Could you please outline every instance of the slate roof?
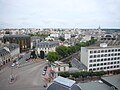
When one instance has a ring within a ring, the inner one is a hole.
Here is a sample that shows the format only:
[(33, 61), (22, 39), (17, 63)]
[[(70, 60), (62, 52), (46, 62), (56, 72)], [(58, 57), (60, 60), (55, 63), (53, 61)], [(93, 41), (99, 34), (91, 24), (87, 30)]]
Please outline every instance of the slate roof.
[(82, 90), (114, 90), (111, 88), (107, 85), (103, 83), (99, 83), (98, 81), (92, 81), (94, 82), (83, 83), (79, 83), (79, 85), (81, 89)]
[(9, 38), (14, 38), (17, 37), (15, 38), (24, 37), (22, 38), (27, 37), (31, 37), (28, 35), (4, 35), (3, 38), (9, 37), (7, 38), (11, 37)]
[(8, 51), (2, 48), (0, 48), (0, 57), (4, 56), (11, 53), (8, 52)]
[(87, 68), (84, 64), (75, 58), (74, 57), (71, 61), (71, 63), (72, 65), (80, 70), (86, 70)]
[(64, 78), (60, 76), (59, 76), (53, 80), (55, 81), (50, 85), (48, 86), (47, 90), (81, 90), (79, 86), (76, 84), (75, 85), (75, 81), (65, 78)]
[(8, 45), (4, 45), (8, 48), (9, 48), (10, 51), (12, 51), (16, 49), (17, 48), (19, 48), (19, 45), (17, 44), (10, 44)]
[(120, 90), (120, 74), (118, 75), (117, 75), (106, 77), (102, 77), (102, 80), (107, 81), (107, 83), (115, 87), (119, 90)]

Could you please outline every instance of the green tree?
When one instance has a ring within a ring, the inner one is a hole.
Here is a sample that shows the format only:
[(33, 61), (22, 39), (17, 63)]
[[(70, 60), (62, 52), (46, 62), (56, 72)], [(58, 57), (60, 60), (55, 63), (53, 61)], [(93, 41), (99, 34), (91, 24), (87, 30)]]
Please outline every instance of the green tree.
[(64, 41), (65, 41), (65, 38), (60, 36), (59, 39), (59, 40)]
[(57, 52), (48, 52), (47, 59), (50, 61), (48, 62), (53, 62), (59, 59), (59, 56)]
[(67, 51), (67, 47), (65, 46), (60, 46), (56, 48), (56, 52), (62, 57), (66, 57), (68, 55)]

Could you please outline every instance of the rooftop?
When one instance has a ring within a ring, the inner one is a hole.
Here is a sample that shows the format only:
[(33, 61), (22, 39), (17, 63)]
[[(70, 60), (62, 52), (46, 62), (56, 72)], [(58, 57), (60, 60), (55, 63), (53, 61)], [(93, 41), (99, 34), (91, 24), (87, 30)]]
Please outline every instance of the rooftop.
[(71, 87), (74, 83), (75, 85), (75, 81), (65, 78), (64, 78), (60, 76), (58, 76), (58, 77), (54, 79), (54, 83), (55, 82), (59, 83), (68, 87)]
[(92, 81), (94, 82), (84, 83), (79, 83), (79, 85), (81, 89), (82, 90), (114, 90), (111, 88), (107, 85), (103, 83), (101, 83), (98, 81)]
[(110, 84), (114, 86), (119, 90), (120, 90), (120, 74), (118, 75), (117, 75), (106, 77), (101, 78), (106, 81)]

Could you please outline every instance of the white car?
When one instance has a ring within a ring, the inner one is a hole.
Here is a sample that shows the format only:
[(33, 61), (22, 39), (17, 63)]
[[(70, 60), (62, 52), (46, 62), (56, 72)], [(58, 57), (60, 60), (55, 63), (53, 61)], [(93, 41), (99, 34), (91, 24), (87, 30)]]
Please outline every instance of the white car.
[(15, 65), (15, 63), (14, 63), (10, 66), (14, 67)]

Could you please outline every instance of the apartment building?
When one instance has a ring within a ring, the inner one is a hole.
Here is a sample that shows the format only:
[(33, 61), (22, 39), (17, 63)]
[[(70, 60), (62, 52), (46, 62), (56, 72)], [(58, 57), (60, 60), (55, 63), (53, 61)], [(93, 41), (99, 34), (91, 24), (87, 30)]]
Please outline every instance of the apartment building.
[(87, 47), (81, 47), (81, 62), (85, 65), (87, 66), (87, 71), (112, 71), (120, 69), (120, 46), (107, 46), (107, 44), (103, 43), (101, 44), (99, 45), (101, 46)]

